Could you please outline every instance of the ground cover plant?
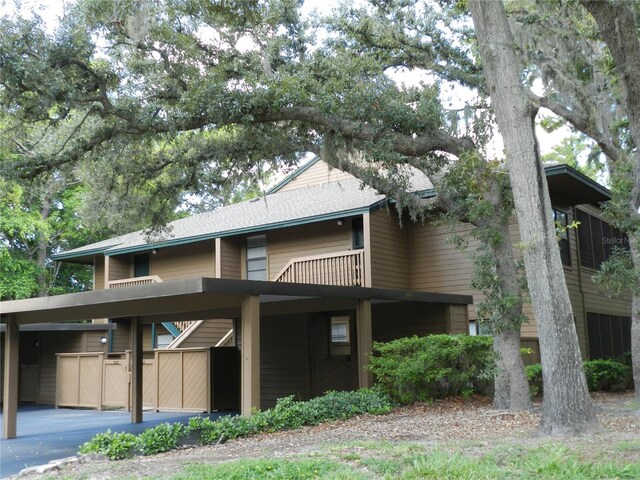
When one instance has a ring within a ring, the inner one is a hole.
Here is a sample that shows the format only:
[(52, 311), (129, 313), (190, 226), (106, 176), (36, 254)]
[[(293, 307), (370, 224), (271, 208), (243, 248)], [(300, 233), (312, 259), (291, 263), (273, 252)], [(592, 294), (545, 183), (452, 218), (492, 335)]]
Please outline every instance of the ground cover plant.
[(293, 396), (280, 399), (274, 408), (254, 412), (251, 417), (235, 416), (226, 416), (213, 420), (201, 417), (192, 417), (187, 425), (164, 423), (146, 430), (138, 436), (128, 433), (116, 433), (109, 431), (98, 434), (80, 447), (80, 454), (98, 453), (114, 460), (130, 458), (137, 454), (150, 455), (174, 449), (187, 437), (194, 435), (198, 437), (199, 443), (203, 445), (223, 443), (228, 440), (268, 432), (297, 428), (307, 425), (316, 425), (326, 421), (342, 420), (366, 413), (377, 415), (388, 413), (392, 410), (391, 400), (386, 394), (370, 389), (361, 389), (353, 392), (328, 392), (324, 395), (304, 402), (295, 400)]

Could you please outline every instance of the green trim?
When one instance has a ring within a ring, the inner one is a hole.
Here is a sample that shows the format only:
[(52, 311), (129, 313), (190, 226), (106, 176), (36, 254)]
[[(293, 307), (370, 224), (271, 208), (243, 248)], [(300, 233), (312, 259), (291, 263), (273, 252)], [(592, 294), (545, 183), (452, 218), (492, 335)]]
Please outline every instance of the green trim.
[(94, 255), (99, 253), (103, 253), (108, 250), (120, 244), (118, 243), (108, 246), (90, 249), (85, 250), (78, 252), (65, 252), (51, 255), (51, 259), (55, 261)]
[(266, 191), (266, 195), (278, 192), (278, 191), (314, 165), (321, 159), (317, 155), (305, 164), (290, 174), (282, 180), (268, 190)]
[(155, 350), (157, 345), (156, 338), (156, 324), (155, 322), (151, 324), (151, 328), (152, 350)]
[(171, 322), (162, 322), (162, 325), (172, 334), (174, 338), (177, 338), (181, 333), (179, 329)]
[(565, 164), (559, 164), (550, 166), (544, 168), (546, 176), (552, 176), (566, 174), (572, 177), (606, 197), (611, 198), (611, 194), (610, 190), (572, 167)]
[(387, 201), (385, 198), (371, 205), (353, 209), (294, 220), (284, 221), (244, 228), (188, 237), (151, 244), (146, 244), (129, 247), (121, 249), (117, 249), (104, 252), (104, 256), (111, 256), (149, 250), (155, 248), (162, 248), (198, 242), (208, 240), (271, 230), (288, 227), (316, 223), (322, 221), (338, 219), (344, 217), (352, 216), (368, 212), (375, 208), (380, 204)]

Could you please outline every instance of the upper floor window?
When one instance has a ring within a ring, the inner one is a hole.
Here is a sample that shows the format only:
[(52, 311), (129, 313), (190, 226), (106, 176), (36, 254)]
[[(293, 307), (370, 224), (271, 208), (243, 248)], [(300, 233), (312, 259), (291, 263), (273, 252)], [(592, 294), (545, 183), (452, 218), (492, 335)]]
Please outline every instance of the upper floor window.
[(256, 236), (247, 237), (247, 246), (246, 250), (247, 254), (247, 280), (267, 280), (267, 244), (266, 235), (258, 235)]
[(628, 239), (621, 231), (602, 220), (581, 210), (576, 210), (576, 219), (581, 223), (578, 227), (579, 253), (582, 266), (595, 269), (599, 268), (600, 264), (611, 256), (614, 247), (629, 249)]
[(134, 256), (133, 260), (134, 266), (134, 277), (142, 277), (150, 275), (150, 258), (149, 254), (139, 254)]
[(568, 225), (568, 218), (567, 213), (556, 209), (553, 209), (554, 220), (556, 224), (556, 228), (562, 264), (567, 266), (571, 266), (570, 255), (570, 247)]
[(355, 251), (355, 249), (364, 249), (364, 230), (363, 221), (362, 217), (352, 218), (352, 247)]

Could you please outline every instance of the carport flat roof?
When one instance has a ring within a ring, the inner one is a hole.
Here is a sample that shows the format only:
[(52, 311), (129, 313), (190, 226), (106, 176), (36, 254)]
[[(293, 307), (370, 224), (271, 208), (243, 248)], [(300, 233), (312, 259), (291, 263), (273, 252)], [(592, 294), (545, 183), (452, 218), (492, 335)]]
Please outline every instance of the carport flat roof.
[(13, 314), (18, 324), (32, 324), (45, 322), (65, 322), (95, 318), (110, 318), (140, 316), (150, 321), (162, 321), (163, 315), (171, 315), (174, 320), (179, 313), (183, 319), (226, 318), (238, 314), (243, 295), (258, 295), (265, 314), (275, 314), (280, 304), (294, 302), (311, 307), (320, 300), (333, 299), (338, 306), (346, 305), (355, 300), (368, 299), (374, 302), (413, 302), (455, 304), (472, 304), (472, 296), (374, 288), (337, 286), (209, 278), (199, 278), (161, 282), (145, 285), (11, 301), (0, 302), (0, 312), (2, 316)]

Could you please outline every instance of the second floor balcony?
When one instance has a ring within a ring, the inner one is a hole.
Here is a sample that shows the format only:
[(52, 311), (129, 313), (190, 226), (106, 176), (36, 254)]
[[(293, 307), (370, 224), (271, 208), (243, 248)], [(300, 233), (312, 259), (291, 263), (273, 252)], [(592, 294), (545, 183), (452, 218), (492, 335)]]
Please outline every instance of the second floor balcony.
[(276, 277), (275, 281), (282, 282), (303, 283), (342, 286), (365, 286), (365, 271), (364, 250), (351, 250), (341, 252), (292, 258)]

